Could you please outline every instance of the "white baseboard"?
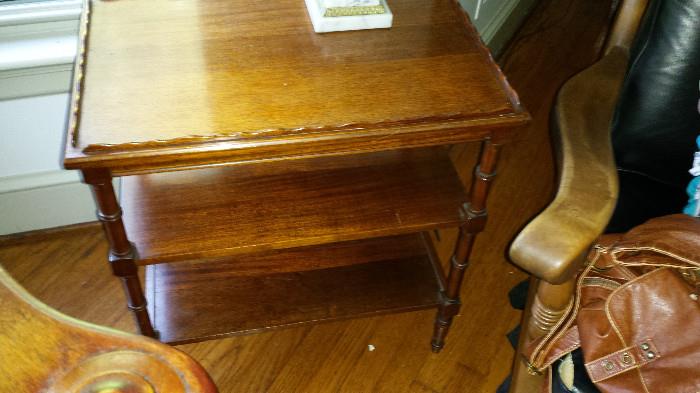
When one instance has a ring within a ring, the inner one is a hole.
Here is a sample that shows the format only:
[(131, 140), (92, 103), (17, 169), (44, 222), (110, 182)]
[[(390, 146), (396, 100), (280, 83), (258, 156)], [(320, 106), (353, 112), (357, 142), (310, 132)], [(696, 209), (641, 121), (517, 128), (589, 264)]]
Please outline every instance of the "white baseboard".
[(517, 31), (527, 16), (536, 4), (538, 0), (516, 0), (509, 2), (502, 2), (499, 9), (490, 21), (484, 27), (481, 33), (485, 43), (487, 44), (494, 56), (498, 57), (504, 49), (506, 45)]
[(499, 30), (505, 23), (508, 18), (519, 3), (521, 1), (515, 0), (511, 1), (504, 1), (497, 3), (499, 7), (493, 16), (487, 22), (481, 30), (480, 34), (485, 43), (490, 43), (493, 39)]
[(532, 8), (536, 4), (537, 0), (459, 0), (461, 5), (469, 14), (483, 41), (491, 50), (494, 55), (497, 56), (519, 27)]
[(95, 208), (89, 187), (79, 181), (77, 172), (69, 171), (53, 171), (0, 178), (0, 235), (43, 229), (85, 222), (96, 221)]
[(37, 172), (11, 176), (0, 177), (0, 195), (8, 193), (38, 189), (49, 188), (61, 185), (72, 184), (81, 184), (78, 171), (71, 171), (57, 170), (55, 171)]
[(79, 21), (83, 4), (83, 0), (56, 0), (52, 1), (0, 3), (0, 100), (6, 100), (15, 98), (67, 92), (70, 86), (74, 61), (77, 49)]

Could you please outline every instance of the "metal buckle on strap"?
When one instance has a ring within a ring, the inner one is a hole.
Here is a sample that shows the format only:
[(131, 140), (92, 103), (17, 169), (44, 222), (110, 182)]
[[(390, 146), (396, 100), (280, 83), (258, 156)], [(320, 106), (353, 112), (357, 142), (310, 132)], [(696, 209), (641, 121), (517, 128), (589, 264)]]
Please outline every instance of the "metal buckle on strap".
[(528, 374), (535, 376), (536, 375), (543, 375), (543, 372), (541, 371), (532, 364), (531, 362), (524, 359), (524, 361), (527, 367), (527, 370)]

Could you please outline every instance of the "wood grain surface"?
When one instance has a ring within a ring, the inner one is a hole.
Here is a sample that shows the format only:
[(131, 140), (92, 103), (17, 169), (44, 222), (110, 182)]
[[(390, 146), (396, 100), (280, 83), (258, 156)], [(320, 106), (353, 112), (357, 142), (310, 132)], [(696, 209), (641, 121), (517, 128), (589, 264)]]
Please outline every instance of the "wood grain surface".
[[(507, 291), (526, 276), (506, 262), (504, 253), (508, 244), (523, 225), (551, 200), (553, 177), (552, 157), (548, 132), (549, 111), (557, 88), (567, 79), (593, 62), (602, 44), (603, 34), (610, 20), (611, 0), (542, 0), (499, 62), (535, 121), (524, 130), (522, 140), (503, 148), (499, 176), (489, 201), (490, 221), (477, 243), (460, 295), (463, 302), (461, 315), (456, 315), (446, 348), (439, 354), (432, 354), (425, 340), (431, 334), (434, 311), (430, 310), (322, 324), (179, 346), (204, 365), (224, 393), (252, 392), (459, 392), (492, 393), (510, 371), (513, 351), (504, 335), (519, 322), (520, 314), (509, 306)], [(35, 240), (30, 236), (14, 236), (13, 244), (0, 244), (0, 262), (33, 294), (69, 315), (132, 332), (137, 331), (124, 305), (124, 296), (119, 284), (105, 266), (106, 242), (98, 225)], [(478, 146), (464, 145), (454, 150), (452, 155), (464, 184), (469, 184)], [(453, 232), (441, 231), (437, 248), (443, 258), (451, 252), (455, 237)], [(367, 350), (370, 343), (376, 347), (374, 351)]]
[(468, 198), (444, 148), (422, 151), (395, 151), (345, 157), (279, 162), (193, 170), (125, 177), (122, 186), (122, 204), (127, 232), (139, 255), (139, 265), (179, 260), (224, 256), (269, 249), (278, 249), (414, 232), (458, 225), (461, 220), (459, 208)]
[(170, 343), (187, 343), (239, 334), (247, 334), (275, 328), (342, 319), (372, 316), (393, 312), (417, 310), (437, 306), (439, 299), (440, 284), (424, 246), (422, 236), (412, 234), (398, 237), (339, 243), (329, 246), (309, 247), (270, 252), (223, 260), (173, 263), (148, 266), (146, 270), (146, 291), (155, 328), (160, 332), (159, 340)]
[(22, 393), (44, 392), (49, 393), (75, 393), (116, 391), (123, 392), (180, 393), (216, 393), (217, 389), (204, 369), (191, 358), (182, 352), (151, 339), (87, 323), (64, 315), (37, 300), (8, 275), (4, 269), (0, 268), (0, 360), (0, 391)]
[(197, 155), (226, 155), (228, 160), (245, 160), (244, 150), (255, 147), (258, 160), (269, 146), (276, 148), (265, 153), (271, 156), (300, 155), (297, 144), (330, 151), (393, 149), (399, 146), (421, 146), (478, 139), (488, 134), (508, 136), (513, 131), (502, 126), (521, 126), (529, 118), (455, 0), (400, 0), (391, 5), (395, 20), (392, 29), (355, 31), (324, 34), (314, 34), (303, 1), (282, 0), (271, 3), (231, 0), (169, 2), (165, 0), (145, 1), (88, 1), (91, 8), (83, 27), (85, 54), (76, 78), (72, 120), (67, 138), (66, 167), (106, 166), (127, 171), (145, 160), (160, 166), (182, 165), (182, 160), (198, 160)]
[[(311, 32), (302, 3), (290, 0), (268, 4), (239, 1), (185, 1), (176, 3), (156, 0), (145, 5), (86, 0), (80, 24), (80, 55), (76, 68), (67, 141), (70, 149), (79, 149), (80, 139), (89, 144), (80, 154), (88, 155), (86, 167), (66, 156), (67, 167), (81, 169), (83, 181), (91, 186), (111, 249), (109, 259), (114, 274), (124, 281), (128, 302), (143, 335), (157, 338), (138, 277), (136, 263), (172, 262), (432, 230), (460, 224), (475, 214), (480, 218), (465, 225), (469, 238), (458, 245), (459, 275), (450, 270), (433, 341), (433, 351), (442, 348), (448, 326), (459, 307), (459, 286), (474, 240), (486, 222), (486, 197), (501, 146), (530, 118), (484, 46), (461, 6), (454, 0), (417, 1), (405, 0), (395, 2), (396, 27), (376, 32), (356, 31), (319, 36)], [(459, 207), (466, 202), (447, 155), (416, 160), (393, 149), (484, 140), (481, 180), (471, 186), (470, 207)], [(123, 183), (124, 220), (109, 177), (147, 171)], [(306, 168), (333, 166), (330, 170), (313, 169), (289, 173), (287, 160), (301, 156), (313, 161)], [(378, 152), (379, 160), (371, 155), (349, 158), (361, 165), (338, 166), (334, 161), (369, 151)], [(309, 281), (344, 280), (337, 274), (325, 278), (306, 271)], [(197, 291), (213, 296), (205, 305), (222, 299), (220, 291)], [(258, 323), (216, 330), (255, 330)], [(275, 30), (259, 21), (277, 16)], [(252, 160), (263, 173), (239, 164)], [(356, 267), (333, 270), (363, 275)], [(235, 285), (252, 291), (252, 279)], [(205, 168), (166, 174), (160, 172), (194, 167)], [(300, 318), (284, 316), (281, 325)], [(369, 289), (377, 284), (356, 280)], [(315, 298), (317, 290), (300, 297)], [(388, 151), (393, 161), (380, 156)], [(126, 154), (127, 160), (111, 161)], [(367, 308), (355, 314), (371, 314)], [(212, 76), (214, 89), (207, 87)]]

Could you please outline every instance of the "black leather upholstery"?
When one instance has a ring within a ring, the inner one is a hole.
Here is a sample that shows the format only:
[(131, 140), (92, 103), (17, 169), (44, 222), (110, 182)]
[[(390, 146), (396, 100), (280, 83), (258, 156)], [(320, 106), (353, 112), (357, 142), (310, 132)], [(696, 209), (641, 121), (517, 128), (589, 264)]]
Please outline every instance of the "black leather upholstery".
[(612, 135), (613, 146), (620, 176), (620, 196), (616, 210), (608, 228), (608, 232), (624, 232), (652, 217), (679, 212), (687, 201), (684, 189), (690, 179), (688, 172), (695, 147), (694, 141), (700, 130), (700, 116), (697, 111), (698, 95), (698, 85), (700, 78), (700, 0), (652, 0), (642, 23), (631, 52), (629, 69), (623, 85), (613, 124)]

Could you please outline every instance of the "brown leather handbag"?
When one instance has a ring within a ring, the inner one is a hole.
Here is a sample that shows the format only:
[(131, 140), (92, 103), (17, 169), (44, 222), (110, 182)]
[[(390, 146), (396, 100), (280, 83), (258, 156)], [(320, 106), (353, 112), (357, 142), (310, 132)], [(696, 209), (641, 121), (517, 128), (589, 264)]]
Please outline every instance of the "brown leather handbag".
[(551, 373), (551, 364), (562, 356), (580, 347), (583, 353), (586, 371), (597, 388), (605, 393), (638, 392), (700, 393), (700, 303), (698, 297), (700, 286), (700, 219), (682, 215), (674, 215), (651, 220), (623, 235), (607, 235), (602, 237), (589, 256), (587, 265), (578, 277), (576, 292), (567, 314), (550, 333), (530, 346), (525, 355), (533, 371)]

